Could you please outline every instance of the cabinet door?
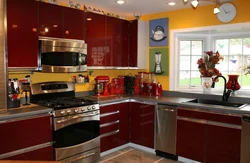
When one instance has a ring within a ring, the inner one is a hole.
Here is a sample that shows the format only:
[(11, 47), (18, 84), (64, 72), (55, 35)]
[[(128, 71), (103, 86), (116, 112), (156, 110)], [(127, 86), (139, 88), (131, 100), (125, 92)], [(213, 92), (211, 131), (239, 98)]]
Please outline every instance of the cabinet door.
[(38, 2), (33, 0), (7, 0), (7, 33), (8, 55), (8, 67), (21, 67), (25, 68), (32, 67), (37, 67), (38, 63)]
[(119, 118), (120, 122), (119, 125), (120, 125), (119, 127), (120, 131), (119, 133), (120, 141), (119, 145), (123, 145), (129, 143), (129, 114), (130, 104), (128, 103), (121, 103), (123, 104), (118, 104), (117, 106), (119, 109)]
[(122, 60), (121, 64), (122, 62), (121, 66), (124, 67), (128, 67), (129, 65), (129, 60), (128, 62), (129, 56), (129, 21), (125, 20), (122, 20)]
[(208, 163), (239, 163), (240, 161), (240, 156), (241, 136), (241, 130), (239, 125), (238, 128), (235, 128), (227, 127), (212, 125), (208, 125), (206, 126), (207, 132), (206, 139), (205, 162)]
[(53, 146), (50, 146), (46, 147), (38, 149), (24, 153), (9, 157), (3, 159), (6, 160), (24, 160), (41, 161), (53, 161)]
[(178, 119), (177, 122), (177, 131), (176, 154), (179, 156), (185, 157), (196, 161), (203, 162), (204, 162), (205, 136), (205, 124), (202, 123)]
[(41, 2), (40, 1), (39, 8), (39, 35), (41, 36), (48, 37), (63, 38), (63, 7), (57, 5)]
[(85, 32), (85, 40), (87, 44), (88, 48), (87, 49), (88, 58), (87, 56), (87, 65), (90, 66), (105, 66), (105, 59), (107, 51), (109, 51), (109, 50), (105, 44), (105, 23), (106, 23), (105, 19), (105, 15), (95, 14), (97, 13), (86, 12), (85, 15), (85, 21), (86, 25)]
[(63, 11), (64, 29), (64, 38), (71, 39), (85, 40), (84, 39), (84, 13), (86, 13), (82, 10), (67, 7), (63, 7)]
[(2, 123), (0, 123), (0, 131), (4, 131), (4, 134), (0, 134), (0, 139), (1, 143), (0, 154), (7, 153), (13, 151), (18, 150), (29, 147), (45, 143), (52, 142), (52, 127), (51, 118), (50, 114), (45, 116), (41, 116), (34, 118), (30, 118), (19, 120)]
[(130, 29), (129, 46), (129, 66), (132, 67), (137, 67), (137, 57), (138, 53), (137, 55), (138, 49), (138, 20), (134, 20), (130, 22)]
[(106, 37), (105, 35), (106, 41), (106, 45), (109, 50), (107, 52), (106, 61), (105, 66), (113, 66), (117, 67), (118, 66), (122, 66), (122, 20), (117, 18), (106, 16)]
[(137, 103), (132, 103), (131, 106), (131, 142), (137, 144), (151, 148), (154, 148), (154, 125), (155, 113), (155, 109), (154, 105), (150, 105)]

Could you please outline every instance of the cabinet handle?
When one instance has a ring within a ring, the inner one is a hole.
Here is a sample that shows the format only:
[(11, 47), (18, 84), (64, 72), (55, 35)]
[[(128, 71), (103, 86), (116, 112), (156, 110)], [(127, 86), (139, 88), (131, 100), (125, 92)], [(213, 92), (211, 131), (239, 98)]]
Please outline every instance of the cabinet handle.
[(164, 111), (174, 112), (176, 110), (172, 109), (162, 108), (159, 108), (159, 110)]
[(145, 114), (141, 114), (140, 117), (143, 117), (148, 116), (154, 114), (152, 113), (147, 113)]
[(119, 123), (119, 120), (113, 122), (102, 124), (100, 126), (101, 128), (104, 127), (108, 126)]
[(206, 120), (197, 119), (189, 118), (181, 117), (177, 117), (177, 120), (181, 120), (185, 121), (198, 123), (202, 124), (206, 124)]
[(69, 118), (56, 121), (58, 124), (62, 123), (76, 119), (86, 117), (90, 117), (94, 116), (99, 115), (99, 112), (98, 111), (94, 113), (83, 114), (79, 115)]
[(120, 130), (116, 130), (116, 131), (111, 132), (100, 135), (101, 138), (109, 136), (114, 135), (120, 132), (118, 131)]
[(220, 127), (223, 127), (237, 129), (241, 129), (241, 126), (239, 125), (230, 124), (226, 123), (217, 122), (211, 121), (207, 121), (207, 124)]
[(111, 115), (118, 114), (119, 113), (119, 109), (118, 111), (106, 113), (100, 115), (100, 117), (105, 117)]

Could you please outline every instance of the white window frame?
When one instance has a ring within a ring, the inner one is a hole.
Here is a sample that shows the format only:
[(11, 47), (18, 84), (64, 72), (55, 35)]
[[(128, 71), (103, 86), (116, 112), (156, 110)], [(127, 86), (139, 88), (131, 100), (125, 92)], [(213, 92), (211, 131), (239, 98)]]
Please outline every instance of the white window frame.
[[(169, 87), (170, 91), (181, 91), (185, 92), (202, 93), (202, 88), (200, 87), (188, 88), (190, 89), (178, 87), (179, 83), (179, 41), (184, 39), (188, 39), (192, 40), (204, 38), (204, 51), (209, 50), (215, 49), (215, 39), (231, 38), (238, 36), (239, 36), (240, 39), (243, 34), (245, 38), (247, 33), (250, 35), (250, 30), (249, 32), (233, 32), (235, 30), (231, 30), (233, 29), (250, 29), (250, 23), (247, 22), (245, 23), (230, 24), (213, 26), (202, 27), (183, 29), (174, 30), (170, 30), (170, 70)], [(218, 88), (216, 89), (212, 89), (212, 94), (220, 94), (223, 92), (222, 88)], [(248, 96), (250, 93), (249, 89), (248, 91), (249, 93), (246, 92), (246, 90), (240, 90), (241, 95), (246, 93)], [(222, 34), (209, 34), (213, 32), (214, 31), (213, 30), (217, 31), (217, 33), (222, 32)], [(230, 31), (234, 33), (229, 35)], [(226, 37), (225, 32), (228, 32)], [(224, 35), (224, 37), (221, 36)]]

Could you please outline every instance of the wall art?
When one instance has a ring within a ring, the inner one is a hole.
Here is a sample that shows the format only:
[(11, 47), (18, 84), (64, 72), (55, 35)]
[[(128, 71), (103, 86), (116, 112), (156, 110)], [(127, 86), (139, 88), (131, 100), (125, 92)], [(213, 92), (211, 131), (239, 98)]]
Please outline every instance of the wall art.
[(149, 60), (150, 58), (149, 66), (150, 72), (155, 72), (153, 73), (157, 75), (168, 76), (169, 74), (169, 52), (168, 48), (152, 48), (154, 49), (150, 49), (150, 51), (149, 56), (150, 54)]

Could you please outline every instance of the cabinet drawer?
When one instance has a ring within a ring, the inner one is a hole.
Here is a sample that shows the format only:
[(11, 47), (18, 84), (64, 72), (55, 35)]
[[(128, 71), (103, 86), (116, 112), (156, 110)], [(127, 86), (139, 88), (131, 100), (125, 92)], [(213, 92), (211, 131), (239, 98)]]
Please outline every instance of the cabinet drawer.
[(119, 120), (119, 112), (112, 112), (111, 114), (106, 116), (105, 114), (101, 114), (100, 117), (100, 124), (103, 124), (113, 122)]
[(100, 134), (103, 134), (116, 131), (117, 130), (119, 130), (119, 121), (113, 121), (115, 122), (107, 123), (103, 124), (103, 127), (101, 124), (100, 129)]
[(52, 142), (52, 125), (51, 118), (50, 114), (45, 116), (41, 116), (34, 118), (25, 119), (19, 120), (15, 120), (13, 121), (0, 123), (0, 131), (5, 131), (0, 136), (1, 146), (0, 150), (0, 154), (1, 154), (33, 146), (49, 142)]
[(109, 105), (100, 107), (100, 112), (101, 114), (105, 113), (109, 113), (116, 112), (119, 110), (119, 105), (117, 104), (113, 104), (115, 105)]
[(177, 116), (186, 117), (188, 118), (203, 119), (205, 120), (218, 122), (232, 124), (237, 125), (241, 125), (241, 116), (225, 114), (218, 113), (214, 113), (198, 110), (192, 110), (188, 108), (178, 108), (177, 111)]
[(27, 152), (23, 153), (13, 156), (5, 158), (3, 159), (6, 160), (24, 160), (41, 161), (53, 161), (53, 147), (52, 145), (47, 147), (42, 148)]

